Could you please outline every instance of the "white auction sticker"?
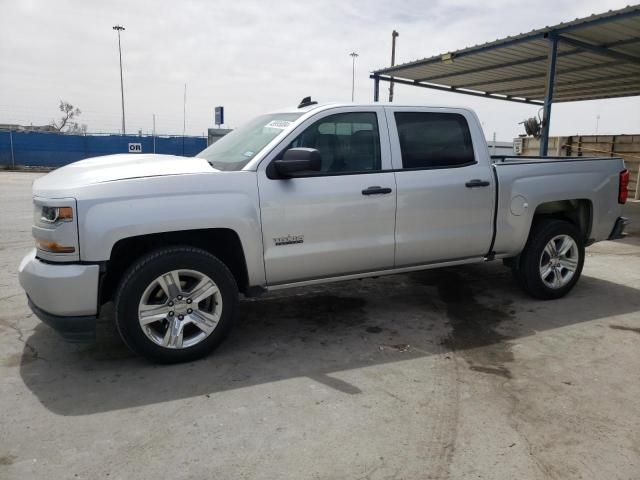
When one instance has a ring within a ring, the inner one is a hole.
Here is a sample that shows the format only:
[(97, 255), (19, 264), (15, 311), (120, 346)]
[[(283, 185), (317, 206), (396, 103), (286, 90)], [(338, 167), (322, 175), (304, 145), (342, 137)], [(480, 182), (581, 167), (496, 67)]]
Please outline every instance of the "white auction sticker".
[(265, 128), (286, 129), (291, 123), (290, 121), (278, 120), (274, 120), (265, 125)]

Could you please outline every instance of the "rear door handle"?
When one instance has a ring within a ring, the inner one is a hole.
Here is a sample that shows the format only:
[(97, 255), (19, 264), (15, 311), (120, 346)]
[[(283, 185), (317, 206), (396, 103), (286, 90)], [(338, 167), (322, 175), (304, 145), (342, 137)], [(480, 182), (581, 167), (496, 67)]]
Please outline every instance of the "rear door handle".
[(371, 186), (366, 189), (362, 191), (362, 195), (367, 195), (388, 194), (392, 192), (392, 189), (387, 187), (373, 186)]
[(466, 188), (470, 188), (485, 187), (490, 185), (489, 181), (477, 179), (473, 179), (465, 183)]

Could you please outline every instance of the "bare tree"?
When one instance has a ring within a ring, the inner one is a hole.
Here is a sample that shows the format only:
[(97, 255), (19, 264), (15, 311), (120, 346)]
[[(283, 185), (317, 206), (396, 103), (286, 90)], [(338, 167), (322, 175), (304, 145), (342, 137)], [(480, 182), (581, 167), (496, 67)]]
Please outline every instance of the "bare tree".
[(59, 109), (62, 113), (62, 118), (58, 121), (52, 120), (50, 124), (53, 128), (59, 132), (67, 133), (82, 134), (86, 133), (87, 128), (86, 124), (80, 125), (76, 120), (82, 113), (80, 109), (65, 101), (60, 100)]

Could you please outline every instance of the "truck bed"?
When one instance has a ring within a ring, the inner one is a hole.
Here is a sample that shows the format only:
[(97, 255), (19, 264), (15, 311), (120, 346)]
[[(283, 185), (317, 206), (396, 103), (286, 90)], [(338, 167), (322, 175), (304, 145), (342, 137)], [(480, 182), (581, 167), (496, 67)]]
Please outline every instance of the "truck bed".
[(573, 156), (570, 157), (566, 156), (526, 156), (516, 155), (512, 156), (504, 155), (492, 155), (491, 160), (495, 163), (525, 164), (549, 163), (582, 161), (605, 160), (616, 160), (618, 161), (623, 160), (619, 157), (595, 157)]
[(624, 169), (624, 161), (618, 157), (571, 157), (507, 156), (491, 156), (492, 165), (498, 186), (496, 194), (497, 201), (494, 251), (497, 256), (517, 254), (523, 248), (529, 233), (533, 217), (538, 212), (547, 212), (556, 208), (559, 204), (568, 202), (575, 206), (581, 206), (590, 220), (590, 225), (586, 233), (588, 241), (606, 240), (610, 235), (620, 211), (618, 201), (619, 175)]

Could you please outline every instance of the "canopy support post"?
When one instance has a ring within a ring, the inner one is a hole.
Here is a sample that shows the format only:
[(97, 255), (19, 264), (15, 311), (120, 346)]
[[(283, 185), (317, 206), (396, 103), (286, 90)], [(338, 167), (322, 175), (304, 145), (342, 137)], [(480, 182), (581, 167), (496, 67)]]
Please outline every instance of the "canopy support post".
[(548, 152), (549, 135), (550, 129), (551, 110), (553, 102), (554, 89), (555, 85), (556, 67), (558, 40), (558, 36), (554, 33), (549, 34), (549, 49), (546, 86), (542, 124), (542, 132), (540, 142), (540, 148), (539, 152), (540, 156), (546, 156)]
[(374, 102), (378, 102), (379, 100), (379, 92), (380, 78), (378, 75), (374, 74), (372, 77), (374, 81)]

